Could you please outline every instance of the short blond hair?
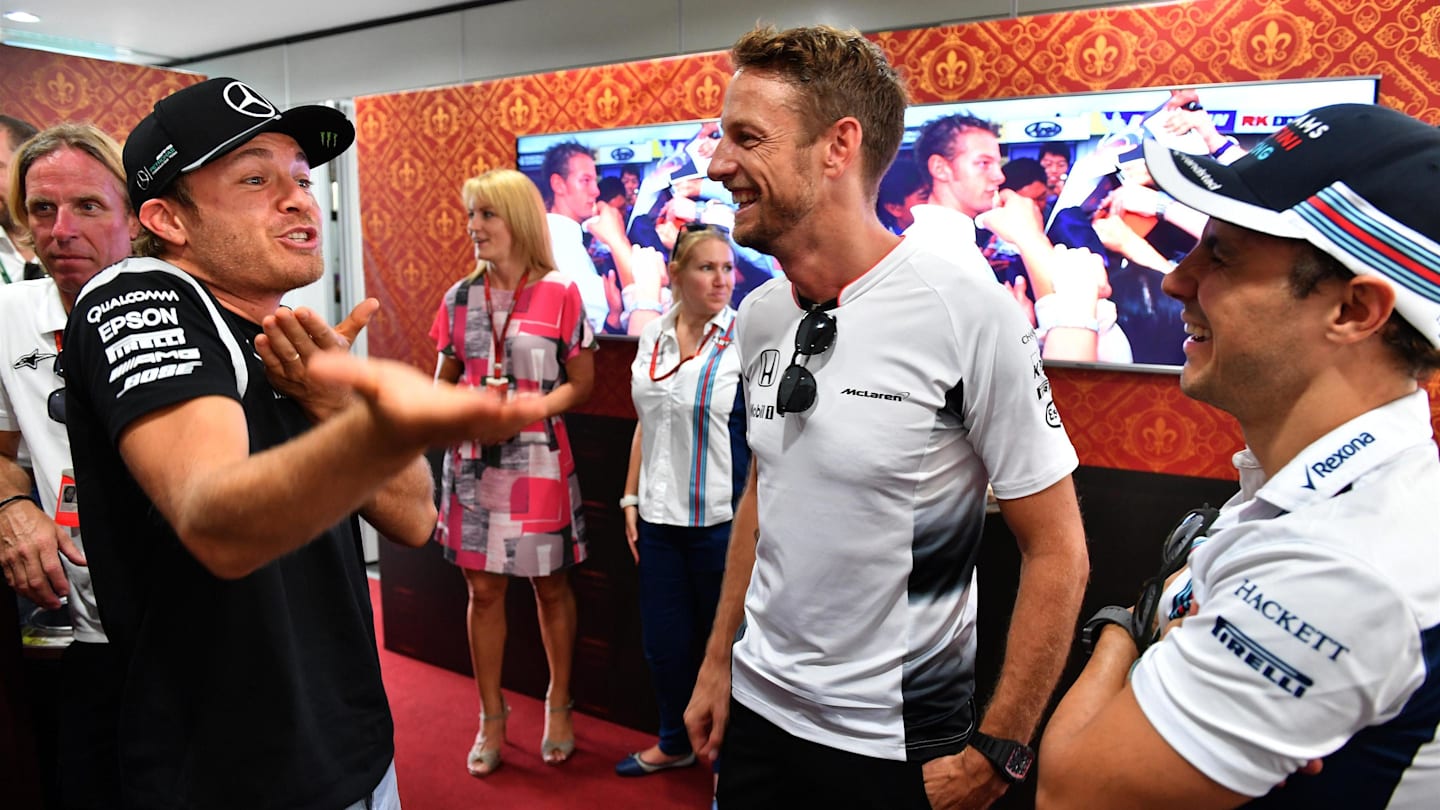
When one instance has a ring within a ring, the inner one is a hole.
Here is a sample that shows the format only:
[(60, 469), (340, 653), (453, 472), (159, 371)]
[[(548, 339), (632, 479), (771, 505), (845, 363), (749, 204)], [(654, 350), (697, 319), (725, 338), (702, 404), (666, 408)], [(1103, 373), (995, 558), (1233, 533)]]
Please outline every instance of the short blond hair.
[[(516, 251), (528, 273), (539, 277), (556, 270), (546, 218), (545, 204), (538, 188), (526, 175), (512, 169), (495, 169), (465, 181), (460, 194), (468, 210), (473, 210), (481, 199), (491, 206), (510, 229), (512, 241), (512, 251)], [(480, 261), (471, 277), (476, 277), (489, 266), (488, 262)]]

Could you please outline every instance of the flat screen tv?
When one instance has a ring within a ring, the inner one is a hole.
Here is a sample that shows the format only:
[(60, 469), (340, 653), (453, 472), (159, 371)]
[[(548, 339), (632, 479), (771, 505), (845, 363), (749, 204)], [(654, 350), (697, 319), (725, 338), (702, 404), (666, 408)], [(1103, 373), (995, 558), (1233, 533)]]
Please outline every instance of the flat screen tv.
[[(1034, 194), (1050, 241), (1100, 253), (1107, 264), (1115, 319), (1129, 346), (1129, 352), (1102, 354), (1097, 364), (1145, 371), (1175, 371), (1183, 360), (1179, 306), (1160, 292), (1160, 281), (1169, 267), (1150, 268), (1106, 248), (1088, 223), (1110, 187), (1122, 183), (1147, 132), (1182, 150), (1204, 152), (1193, 134), (1175, 139), (1153, 124), (1152, 115), (1173, 101), (1171, 87), (1049, 96), (916, 105), (906, 111), (904, 136), (897, 158), (883, 180), (876, 213), (897, 233), (909, 225), (908, 207), (926, 198), (929, 174), (915, 159), (916, 141), (926, 123), (953, 114), (970, 115), (996, 126), (1009, 186), (1043, 174), (1044, 194)], [(668, 257), (677, 227), (694, 219), (728, 226), (734, 219), (729, 192), (705, 176), (720, 130), (714, 120), (668, 123), (606, 130), (522, 136), (517, 140), (518, 167), (544, 190), (547, 184), (542, 171), (546, 150), (570, 140), (588, 147), (595, 157), (603, 195), (623, 194), (627, 232), (632, 242), (655, 247)], [(1246, 149), (1311, 108), (1342, 102), (1376, 103), (1379, 77), (1365, 77), (1192, 86), (1186, 89), (1194, 107), (1202, 108), (1219, 135), (1235, 139), (1235, 149)], [(1181, 258), (1195, 244), (1195, 235), (1171, 223), (1127, 215), (1126, 219), (1166, 262)], [(782, 270), (772, 258), (737, 245), (736, 305), (750, 291)], [(984, 229), (982, 214), (977, 238), (1001, 281), (1016, 265), (1013, 249)]]
[[(884, 179), (877, 207), (881, 218), (898, 231), (908, 224), (908, 208), (927, 193), (910, 194), (930, 181), (927, 169), (915, 157), (917, 142), (926, 124), (954, 114), (973, 116), (998, 127), (1006, 186), (1035, 200), (1047, 236), (1053, 244), (1089, 248), (1106, 262), (1114, 319), (1124, 343), (1106, 350), (1106, 340), (1095, 363), (1137, 370), (1174, 371), (1184, 362), (1180, 305), (1162, 293), (1160, 283), (1170, 266), (1193, 248), (1203, 217), (1122, 216), (1109, 202), (1109, 192), (1144, 175), (1139, 148), (1143, 137), (1157, 137), (1172, 148), (1198, 153), (1210, 151), (1196, 132), (1174, 137), (1158, 124), (1165, 108), (1184, 101), (1207, 117), (1219, 135), (1234, 140), (1232, 156), (1240, 153), (1310, 109), (1334, 103), (1376, 103), (1378, 77), (1192, 86), (1181, 96), (1163, 88), (910, 106), (905, 115), (905, 133), (898, 157)], [(1025, 271), (1019, 250), (985, 229), (985, 214), (978, 216), (977, 240), (1001, 282)], [(1116, 243), (1115, 232), (1095, 221), (1110, 212), (1118, 216), (1103, 225), (1129, 227), (1154, 250), (1132, 259), (1105, 245)]]

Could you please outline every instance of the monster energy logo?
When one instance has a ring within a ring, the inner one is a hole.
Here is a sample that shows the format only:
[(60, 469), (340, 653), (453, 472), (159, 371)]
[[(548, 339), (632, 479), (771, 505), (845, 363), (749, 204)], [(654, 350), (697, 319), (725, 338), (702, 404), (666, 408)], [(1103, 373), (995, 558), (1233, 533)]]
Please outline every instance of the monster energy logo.
[(323, 131), (319, 133), (321, 147), (330, 148), (334, 148), (338, 142), (338, 134), (330, 131)]

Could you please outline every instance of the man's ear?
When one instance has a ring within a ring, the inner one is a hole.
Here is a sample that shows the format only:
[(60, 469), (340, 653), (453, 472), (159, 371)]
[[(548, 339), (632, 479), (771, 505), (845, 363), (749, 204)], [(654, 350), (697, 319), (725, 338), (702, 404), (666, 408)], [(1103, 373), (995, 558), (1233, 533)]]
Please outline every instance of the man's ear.
[(138, 213), (139, 224), (165, 242), (179, 246), (188, 244), (188, 232), (186, 224), (179, 215), (177, 204), (168, 199), (156, 198), (144, 202)]
[(824, 163), (827, 174), (834, 176), (841, 174), (852, 163), (861, 159), (863, 135), (863, 127), (854, 116), (846, 116), (833, 123), (827, 135), (827, 139)]
[(553, 194), (562, 194), (565, 190), (565, 177), (557, 173), (549, 175), (549, 182), (550, 188)]
[(141, 225), (139, 220), (133, 212), (127, 212), (126, 220), (127, 224), (127, 231), (131, 242), (133, 242), (138, 238), (141, 231)]
[(1388, 282), (1374, 276), (1358, 274), (1345, 282), (1339, 294), (1338, 309), (1328, 331), (1333, 339), (1343, 343), (1354, 343), (1365, 339), (1383, 329), (1395, 309), (1396, 293)]
[(928, 172), (933, 180), (947, 182), (953, 179), (951, 168), (948, 161), (941, 154), (932, 154), (927, 160), (926, 164)]

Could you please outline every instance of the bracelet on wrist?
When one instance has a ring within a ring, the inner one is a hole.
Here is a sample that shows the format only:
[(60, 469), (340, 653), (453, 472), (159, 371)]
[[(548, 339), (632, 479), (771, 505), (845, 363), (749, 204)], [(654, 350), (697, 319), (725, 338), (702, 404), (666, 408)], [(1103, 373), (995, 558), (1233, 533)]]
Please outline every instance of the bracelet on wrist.
[(19, 494), (17, 495), (13, 495), (0, 500), (0, 510), (1, 510), (18, 501), (28, 501), (32, 503), (35, 503), (34, 499), (28, 494)]
[(1211, 157), (1218, 159), (1231, 148), (1237, 145), (1238, 143), (1234, 137), (1227, 136), (1224, 143), (1211, 153)]
[(619, 499), (619, 505), (621, 509), (629, 507), (638, 507), (639, 499), (637, 494), (626, 494)]

